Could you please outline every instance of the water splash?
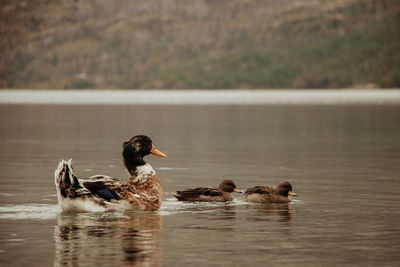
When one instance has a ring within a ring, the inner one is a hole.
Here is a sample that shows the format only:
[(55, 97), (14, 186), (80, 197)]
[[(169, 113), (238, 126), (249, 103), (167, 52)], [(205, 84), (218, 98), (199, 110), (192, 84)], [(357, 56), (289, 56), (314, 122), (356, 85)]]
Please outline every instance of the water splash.
[[(167, 196), (164, 199), (161, 207), (159, 213), (161, 216), (165, 216), (182, 213), (204, 213), (213, 212), (213, 209), (220, 207), (234, 207), (246, 205), (251, 205), (251, 204), (239, 198), (235, 198), (232, 202), (186, 202), (178, 201), (176, 198), (172, 197), (172, 193), (166, 193)], [(60, 208), (57, 204), (40, 204), (33, 203), (29, 204), (13, 205), (0, 206), (0, 219), (11, 219), (15, 220), (30, 219), (44, 220), (55, 219), (58, 214), (62, 212)], [(108, 211), (110, 212), (91, 213), (87, 213), (87, 216), (91, 216), (94, 214), (100, 214), (105, 218), (115, 218), (118, 214), (122, 217), (127, 216), (121, 211)]]
[(58, 205), (54, 204), (23, 204), (21, 205), (14, 205), (0, 206), (0, 219), (12, 219), (16, 220), (23, 219), (35, 219), (42, 220), (55, 219), (58, 213), (62, 212), (61, 211)]
[(8, 193), (0, 192), (0, 196), (9, 197), (13, 197), (22, 195), (24, 194), (14, 193)]

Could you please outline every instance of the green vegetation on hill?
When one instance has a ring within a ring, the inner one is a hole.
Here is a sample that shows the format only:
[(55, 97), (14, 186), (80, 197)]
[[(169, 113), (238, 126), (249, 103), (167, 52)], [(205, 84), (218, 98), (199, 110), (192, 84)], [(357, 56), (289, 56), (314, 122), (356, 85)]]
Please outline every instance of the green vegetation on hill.
[(400, 13), (394, 16), (384, 19), (365, 28), (335, 39), (320, 40), (303, 43), (297, 46), (287, 46), (264, 50), (261, 43), (256, 47), (240, 53), (224, 53), (215, 57), (200, 57), (173, 67), (150, 76), (149, 81), (159, 81), (167, 88), (304, 88), (343, 88), (373, 84), (382, 87), (400, 87), (400, 56), (394, 52), (400, 49)]
[(343, 1), (255, 0), (188, 1), (184, 0), (123, 0), (115, 2), (106, 0), (88, 1), (44, 1), (38, 0), (22, 1), (4, 0), (0, 7), (0, 88), (43, 88), (62, 89), (77, 88), (81, 89), (96, 88), (205, 88), (303, 88), (400, 87), (400, 6), (396, 0), (347, 0)]

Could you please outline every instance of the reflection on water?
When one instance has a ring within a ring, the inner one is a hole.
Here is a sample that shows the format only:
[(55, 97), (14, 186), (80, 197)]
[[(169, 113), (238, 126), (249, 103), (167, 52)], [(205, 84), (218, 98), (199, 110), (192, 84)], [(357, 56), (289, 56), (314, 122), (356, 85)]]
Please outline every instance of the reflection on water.
[(86, 266), (92, 266), (98, 264), (103, 265), (107, 261), (110, 265), (131, 264), (138, 264), (142, 265), (151, 263), (151, 266), (157, 266), (163, 254), (161, 244), (161, 234), (162, 218), (159, 214), (151, 212), (145, 213), (127, 213), (122, 214), (110, 213), (103, 214), (73, 213), (60, 213), (57, 217), (57, 223), (54, 234), (55, 244), (55, 266), (78, 264)]
[[(292, 210), (291, 203), (267, 204), (261, 204), (247, 203), (239, 199), (229, 203), (183, 203), (167, 197), (160, 212), (110, 212), (98, 214), (82, 213), (59, 213), (54, 233), (55, 247), (55, 266), (80, 264), (81, 265), (92, 265), (108, 263), (112, 265), (127, 264), (157, 266), (164, 262), (185, 265), (186, 260), (191, 258), (191, 253), (186, 250), (197, 247), (198, 251), (212, 255), (219, 252), (228, 253), (234, 253), (242, 246), (238, 234), (243, 231), (245, 235), (263, 235), (272, 237), (278, 233), (286, 235), (290, 234)], [(213, 263), (219, 265), (226, 263), (224, 258), (212, 259)], [(227, 240), (237, 240), (236, 246), (226, 245)], [(169, 246), (164, 246), (164, 237), (169, 237)], [(243, 256), (242, 260), (249, 260)], [(167, 221), (167, 226), (162, 222)]]
[[(397, 266), (400, 261), (399, 189), (400, 157), (400, 105), (301, 106), (255, 105), (194, 106), (78, 105), (0, 105), (0, 264), (6, 266), (53, 265), (161, 265), (165, 266), (218, 265), (258, 266), (273, 265), (339, 266), (344, 265)], [(168, 159), (146, 158), (158, 173), (164, 189), (163, 205), (158, 213), (134, 213), (75, 214), (61, 213), (57, 208), (53, 172), (60, 158), (73, 158), (75, 172), (82, 178), (97, 174), (104, 174), (124, 180), (126, 176), (121, 157), (121, 142), (135, 134), (147, 134), (168, 155)], [(224, 179), (232, 179), (241, 190), (258, 185), (275, 185), (284, 180), (290, 181), (299, 197), (290, 204), (255, 204), (245, 202), (239, 193), (233, 203), (185, 203), (176, 201), (172, 196), (175, 191), (198, 186), (214, 186)]]
[(283, 223), (288, 223), (291, 221), (292, 213), (292, 209), (289, 203), (275, 203), (273, 204), (254, 204), (255, 206), (257, 205), (258, 207), (254, 207), (255, 211), (256, 211), (253, 218), (253, 216), (248, 219), (252, 219), (256, 221), (262, 221), (271, 222), (275, 221)]

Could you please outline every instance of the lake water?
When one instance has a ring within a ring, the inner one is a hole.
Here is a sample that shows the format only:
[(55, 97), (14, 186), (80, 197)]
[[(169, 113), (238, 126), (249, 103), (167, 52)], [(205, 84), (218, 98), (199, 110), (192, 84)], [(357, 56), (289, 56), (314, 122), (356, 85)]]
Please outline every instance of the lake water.
[[(295, 98), (279, 104), (223, 103), (188, 105), (184, 103), (130, 104), (97, 105), (93, 103), (37, 104), (0, 104), (0, 265), (5, 266), (57, 266), (61, 265), (104, 266), (221, 266), (276, 266), (282, 264), (292, 266), (394, 266), (400, 264), (400, 102), (383, 105), (381, 101), (329, 102), (296, 103)], [(60, 158), (73, 158), (76, 174), (82, 178), (97, 174), (105, 174), (123, 179), (127, 178), (121, 158), (122, 142), (137, 134), (148, 134), (160, 150), (167, 154), (169, 158), (145, 157), (159, 174), (165, 192), (161, 211), (152, 212), (62, 213), (57, 205), (53, 173)], [(248, 204), (239, 193), (234, 202), (225, 204), (181, 203), (171, 196), (177, 190), (199, 186), (217, 186), (221, 179), (233, 179), (241, 190), (256, 185), (275, 185), (284, 180), (290, 181), (298, 197), (290, 204)]]

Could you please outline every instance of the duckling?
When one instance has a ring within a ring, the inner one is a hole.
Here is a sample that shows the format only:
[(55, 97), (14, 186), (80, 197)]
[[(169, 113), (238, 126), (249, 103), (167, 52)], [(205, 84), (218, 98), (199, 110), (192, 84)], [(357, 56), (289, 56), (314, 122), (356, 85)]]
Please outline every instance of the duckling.
[(207, 187), (199, 187), (191, 189), (187, 189), (182, 191), (176, 191), (175, 197), (180, 201), (204, 202), (224, 202), (231, 201), (234, 199), (231, 193), (234, 192), (242, 192), (238, 190), (235, 184), (232, 180), (223, 180), (217, 188)]
[(146, 163), (143, 158), (147, 155), (152, 154), (161, 157), (168, 157), (156, 148), (149, 137), (144, 135), (138, 135), (123, 143), (123, 154), (124, 163), (129, 175), (128, 181), (123, 181), (103, 175), (96, 175), (86, 179), (77, 178), (72, 167), (72, 160), (61, 160), (55, 172), (55, 182), (59, 206), (64, 211), (74, 210), (79, 211), (101, 211), (119, 209), (124, 209), (151, 211), (158, 210), (162, 202), (162, 187), (158, 176), (150, 164)]
[(285, 181), (286, 182), (282, 182), (275, 188), (271, 186), (257, 186), (247, 189), (244, 194), (245, 199), (249, 202), (262, 203), (287, 203), (291, 201), (290, 196), (298, 196), (292, 190), (292, 186), (289, 182)]

